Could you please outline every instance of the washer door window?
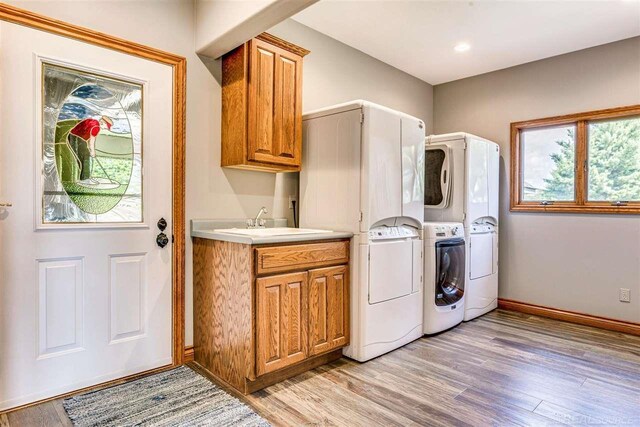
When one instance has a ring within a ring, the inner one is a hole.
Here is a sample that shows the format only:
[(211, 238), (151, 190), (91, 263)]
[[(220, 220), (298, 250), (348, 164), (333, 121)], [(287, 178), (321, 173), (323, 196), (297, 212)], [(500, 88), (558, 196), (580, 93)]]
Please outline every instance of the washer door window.
[(436, 271), (435, 302), (437, 306), (446, 306), (454, 304), (462, 298), (464, 293), (465, 267), (465, 244), (463, 239), (452, 239), (436, 242)]

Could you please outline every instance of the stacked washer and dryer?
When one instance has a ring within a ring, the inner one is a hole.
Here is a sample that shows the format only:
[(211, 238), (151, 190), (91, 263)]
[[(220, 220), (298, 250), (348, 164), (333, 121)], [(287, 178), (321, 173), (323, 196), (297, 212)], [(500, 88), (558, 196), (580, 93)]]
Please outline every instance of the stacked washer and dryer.
[(497, 302), (498, 146), (492, 142), (464, 133), (425, 137), (424, 123), (415, 117), (368, 102), (358, 100), (306, 113), (303, 117), (304, 156), (300, 180), (300, 226), (351, 231), (354, 235), (351, 246), (350, 295), (351, 339), (343, 354), (359, 361), (365, 361), (400, 347), (422, 336), (442, 331), (493, 309)]
[(302, 227), (352, 231), (354, 235), (351, 246), (350, 297), (351, 340), (343, 352), (347, 356), (362, 362), (395, 349), (422, 336), (423, 312), (422, 255), (423, 245), (425, 126), (420, 119), (365, 101), (354, 101), (307, 113), (303, 117), (304, 156), (300, 180), (300, 223)]
[(497, 307), (498, 281), (498, 227), (499, 171), (499, 146), (495, 143), (468, 133), (453, 133), (426, 137), (425, 172), (424, 226), (425, 244), (425, 284), (424, 333), (431, 334), (442, 331), (491, 311)]

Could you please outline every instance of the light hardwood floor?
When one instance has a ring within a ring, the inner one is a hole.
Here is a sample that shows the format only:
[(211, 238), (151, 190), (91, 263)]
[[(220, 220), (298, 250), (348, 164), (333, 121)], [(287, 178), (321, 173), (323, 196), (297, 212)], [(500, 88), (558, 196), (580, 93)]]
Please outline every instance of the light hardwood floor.
[[(344, 359), (295, 377), (243, 398), (274, 425), (402, 426), (423, 425), (538, 425), (577, 424), (640, 425), (640, 337), (611, 332), (523, 314), (499, 310), (439, 335), (418, 340), (398, 350), (363, 364)], [(70, 425), (59, 400), (0, 416), (0, 426), (49, 426)]]

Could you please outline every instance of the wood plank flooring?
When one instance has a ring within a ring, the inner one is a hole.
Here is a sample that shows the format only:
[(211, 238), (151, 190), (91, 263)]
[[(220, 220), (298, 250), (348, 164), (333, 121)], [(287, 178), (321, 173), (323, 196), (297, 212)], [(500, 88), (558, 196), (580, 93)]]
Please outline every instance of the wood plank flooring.
[[(418, 340), (396, 351), (362, 364), (344, 358), (242, 398), (273, 424), (279, 426), (322, 425), (349, 426), (447, 426), (595, 424), (640, 426), (640, 337), (602, 330), (514, 312), (498, 310), (439, 335)], [(0, 426), (68, 426), (70, 423), (59, 400), (0, 416)]]

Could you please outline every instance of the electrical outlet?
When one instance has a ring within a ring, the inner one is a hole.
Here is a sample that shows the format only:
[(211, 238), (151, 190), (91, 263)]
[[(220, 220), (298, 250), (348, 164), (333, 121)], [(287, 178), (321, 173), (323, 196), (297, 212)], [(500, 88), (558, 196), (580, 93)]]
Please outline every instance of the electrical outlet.
[(630, 289), (624, 288), (620, 288), (619, 293), (619, 298), (620, 302), (630, 302)]
[(291, 195), (288, 197), (289, 209), (293, 209), (293, 202), (296, 202), (297, 204), (297, 197)]

